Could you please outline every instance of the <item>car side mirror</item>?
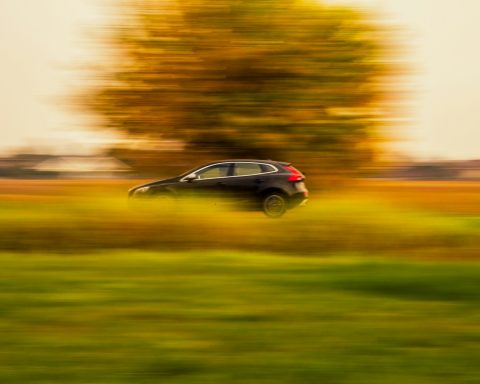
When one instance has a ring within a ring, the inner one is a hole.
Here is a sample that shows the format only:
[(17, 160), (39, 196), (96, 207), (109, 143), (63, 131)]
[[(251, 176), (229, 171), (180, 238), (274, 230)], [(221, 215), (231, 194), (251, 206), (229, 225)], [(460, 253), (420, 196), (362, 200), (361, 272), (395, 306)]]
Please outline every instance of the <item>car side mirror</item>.
[(199, 177), (195, 174), (193, 173), (191, 174), (190, 174), (184, 177), (183, 180), (187, 182), (191, 182)]

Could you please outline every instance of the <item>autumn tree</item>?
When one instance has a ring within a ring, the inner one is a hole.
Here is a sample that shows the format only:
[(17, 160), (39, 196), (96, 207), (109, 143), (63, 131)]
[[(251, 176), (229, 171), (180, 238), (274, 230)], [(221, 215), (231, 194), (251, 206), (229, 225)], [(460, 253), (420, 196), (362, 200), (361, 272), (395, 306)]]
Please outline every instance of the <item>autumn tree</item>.
[(83, 102), (103, 118), (104, 125), (134, 137), (181, 141), (190, 153), (203, 153), (211, 156), (272, 158), (321, 165), (330, 169), (356, 169), (372, 159), (382, 126), (388, 121), (388, 88), (386, 80), (390, 75), (384, 31), (367, 18), (365, 14), (348, 8), (326, 5), (317, 1), (265, 0), (126, 0), (119, 7), (120, 18), (110, 26), (106, 49), (108, 62), (89, 86)]

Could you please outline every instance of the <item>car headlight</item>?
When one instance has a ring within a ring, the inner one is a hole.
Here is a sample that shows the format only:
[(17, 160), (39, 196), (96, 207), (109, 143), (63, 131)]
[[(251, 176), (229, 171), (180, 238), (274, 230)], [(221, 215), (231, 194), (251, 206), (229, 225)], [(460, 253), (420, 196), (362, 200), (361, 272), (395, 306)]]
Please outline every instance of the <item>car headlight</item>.
[(149, 191), (149, 187), (142, 187), (138, 189), (134, 192), (134, 195), (141, 195), (147, 193)]

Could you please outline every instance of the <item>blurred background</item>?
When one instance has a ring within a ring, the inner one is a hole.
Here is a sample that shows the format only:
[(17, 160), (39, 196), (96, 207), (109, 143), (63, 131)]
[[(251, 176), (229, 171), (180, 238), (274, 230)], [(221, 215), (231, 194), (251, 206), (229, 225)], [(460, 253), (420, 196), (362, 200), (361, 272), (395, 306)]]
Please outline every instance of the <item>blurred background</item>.
[[(0, 0), (0, 258), (2, 262), (0, 301), (0, 381), (7, 383), (351, 383), (477, 383), (479, 354), (480, 156), (480, 124), (475, 102), (480, 98), (480, 57), (475, 49), (480, 5), (476, 0), (454, 2), (427, 0), (117, 0)], [(129, 188), (144, 181), (177, 175), (207, 161), (229, 158), (258, 158), (291, 162), (307, 174), (310, 203), (278, 220), (193, 199), (174, 206), (159, 201), (141, 209), (130, 209), (125, 198)]]

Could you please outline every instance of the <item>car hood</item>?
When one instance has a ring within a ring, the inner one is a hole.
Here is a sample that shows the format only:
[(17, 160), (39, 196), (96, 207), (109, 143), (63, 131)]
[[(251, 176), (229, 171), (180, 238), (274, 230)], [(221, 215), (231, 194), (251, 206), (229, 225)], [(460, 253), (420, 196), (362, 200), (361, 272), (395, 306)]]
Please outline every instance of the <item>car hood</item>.
[(165, 185), (165, 186), (173, 184), (179, 180), (178, 176), (173, 178), (164, 179), (160, 180), (146, 183), (132, 187), (128, 192), (129, 196), (130, 196), (137, 190), (141, 188), (155, 186), (161, 186)]

